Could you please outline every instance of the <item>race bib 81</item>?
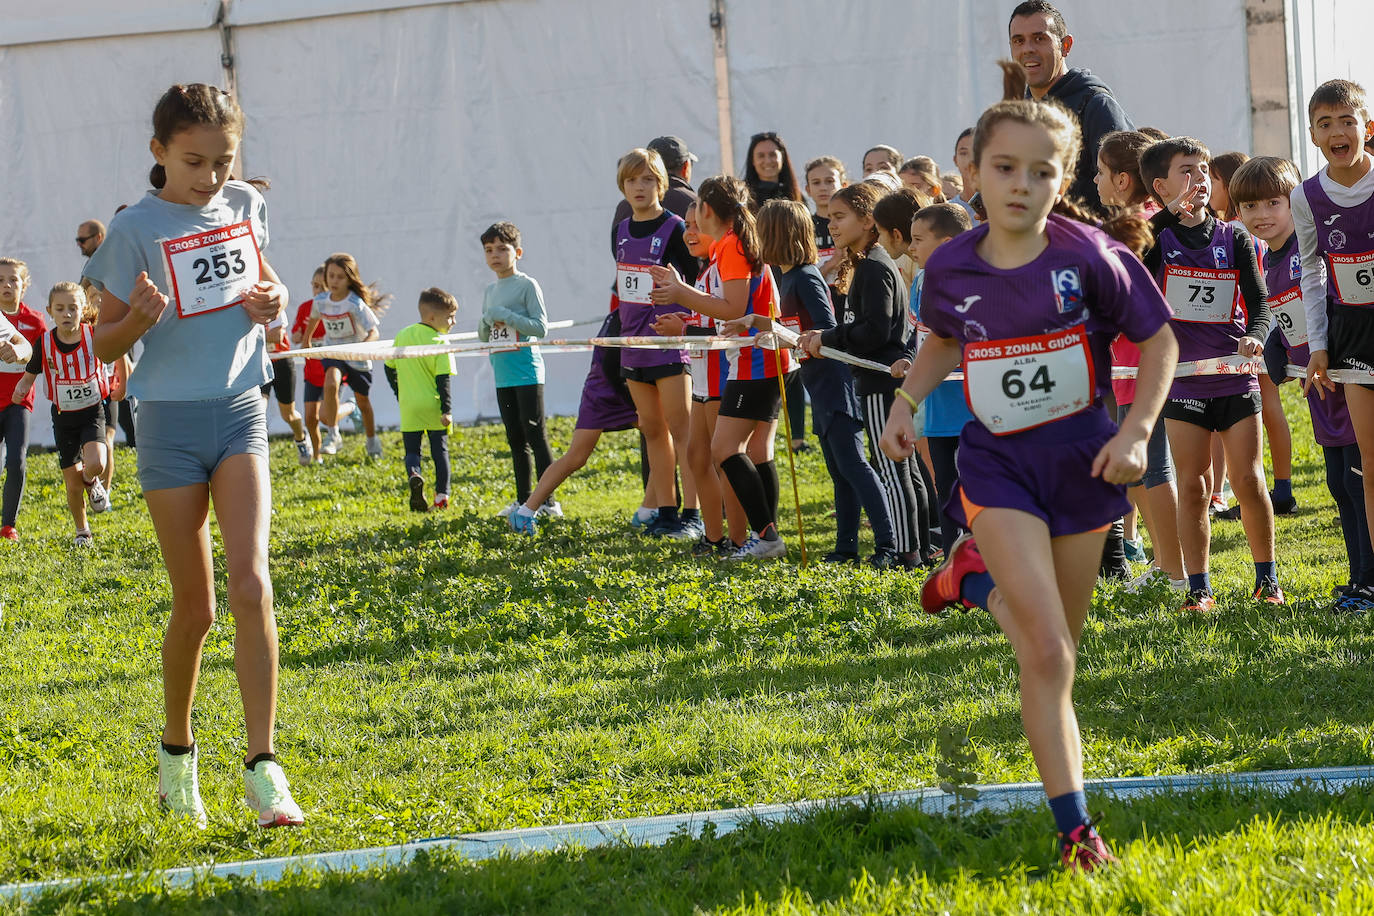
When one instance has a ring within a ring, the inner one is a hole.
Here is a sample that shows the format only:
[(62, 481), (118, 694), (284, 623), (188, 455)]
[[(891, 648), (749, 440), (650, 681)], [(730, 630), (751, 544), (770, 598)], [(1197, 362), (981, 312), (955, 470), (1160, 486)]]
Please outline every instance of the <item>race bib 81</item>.
[(184, 318), (205, 314), (241, 304), (245, 295), (261, 278), (261, 256), (251, 222), (247, 220), (233, 225), (160, 242), (179, 317)]
[(648, 266), (637, 265), (617, 264), (617, 293), (620, 301), (646, 305), (651, 302), (650, 293), (653, 288), (653, 280)]

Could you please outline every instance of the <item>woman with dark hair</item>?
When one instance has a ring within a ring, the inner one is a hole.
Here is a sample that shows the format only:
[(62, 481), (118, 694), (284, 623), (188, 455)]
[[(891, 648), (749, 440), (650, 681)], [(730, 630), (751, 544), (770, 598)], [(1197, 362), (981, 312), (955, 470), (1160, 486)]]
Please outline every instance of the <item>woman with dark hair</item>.
[(750, 208), (755, 214), (768, 200), (781, 199), (801, 202), (803, 198), (787, 149), (781, 137), (775, 132), (767, 131), (752, 135), (747, 152), (744, 173), (744, 182), (750, 193)]

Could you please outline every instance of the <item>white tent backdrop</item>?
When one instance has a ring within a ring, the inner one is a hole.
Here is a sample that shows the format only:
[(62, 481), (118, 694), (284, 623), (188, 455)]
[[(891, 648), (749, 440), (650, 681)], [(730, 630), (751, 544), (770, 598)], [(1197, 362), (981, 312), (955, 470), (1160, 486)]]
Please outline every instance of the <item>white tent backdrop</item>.
[[(524, 269), (542, 283), (552, 319), (596, 320), (604, 313), (612, 273), (607, 246), (617, 156), (659, 134), (678, 133), (701, 157), (695, 180), (720, 171), (710, 0), (664, 0), (631, 8), (612, 0), (230, 0), (222, 9), (232, 37), (239, 96), (248, 117), (242, 172), (271, 178), (272, 262), (302, 301), (311, 270), (331, 251), (349, 251), (395, 300), (382, 325), (387, 335), (414, 320), (417, 291), (438, 284), (459, 296), (459, 330), (475, 327), (488, 275), (476, 236), (492, 221), (511, 218), (524, 232)], [(0, 159), (1, 253), (28, 260), (35, 279), (27, 300), (39, 305), (52, 282), (77, 277), (83, 264), (72, 238), (81, 219), (109, 215), (146, 191), (150, 108), (172, 81), (222, 82), (220, 4), (211, 0), (59, 0), (45, 4), (0, 0)], [(871, 0), (845, 19), (831, 0), (731, 0), (726, 5), (736, 171), (752, 132), (777, 129), (797, 160), (832, 152), (857, 169), (863, 149), (882, 141), (949, 165), (954, 136), (998, 96), (1010, 0)], [(1102, 76), (1137, 123), (1200, 136), (1216, 150), (1250, 148), (1244, 0), (1160, 0), (1123, 16), (1123, 5), (1066, 0), (1061, 4), (1077, 42), (1069, 60)], [(1337, 42), (1333, 15), (1371, 17), (1359, 0), (1287, 0), (1295, 57), (1317, 80), (1361, 66), (1352, 42)], [(496, 415), (489, 371), (483, 359), (462, 359), (455, 388), (455, 412), (462, 420)], [(550, 413), (574, 412), (588, 355), (548, 355)], [(382, 423), (396, 422), (395, 403), (383, 386), (376, 400)], [(40, 442), (51, 434), (42, 421), (33, 424)]]

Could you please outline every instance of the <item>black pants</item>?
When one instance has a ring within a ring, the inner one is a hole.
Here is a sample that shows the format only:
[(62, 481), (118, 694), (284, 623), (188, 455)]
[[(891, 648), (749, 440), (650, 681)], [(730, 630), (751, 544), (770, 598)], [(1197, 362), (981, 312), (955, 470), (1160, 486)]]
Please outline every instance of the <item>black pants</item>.
[(497, 388), (497, 403), (511, 450), (517, 491), (517, 502), (522, 504), (529, 498), (532, 489), (531, 460), (532, 455), (536, 474), (535, 479), (543, 474), (552, 462), (546, 435), (544, 409), (544, 384)]
[(15, 526), (25, 486), (30, 413), (23, 405), (11, 404), (0, 408), (0, 447), (4, 452), (5, 477), (3, 492), (3, 510), (0, 514), (0, 526)]
[(125, 396), (124, 400), (115, 402), (120, 410), (120, 427), (124, 432), (124, 443), (132, 449), (137, 447), (137, 443), (133, 437), (133, 412), (138, 405), (134, 398)]
[(930, 556), (929, 531), (929, 504), (922, 475), (911, 465), (920, 458), (914, 457), (894, 462), (884, 454), (878, 446), (895, 394), (890, 391), (862, 396), (864, 424), (868, 439), (870, 463), (882, 483), (894, 529), (896, 549), (899, 553), (917, 552), (922, 561)]
[(1351, 584), (1374, 585), (1374, 550), (1371, 546), (1365, 509), (1360, 453), (1357, 445), (1322, 447), (1328, 488), (1337, 506), (1349, 565), (1349, 580)]
[(793, 442), (806, 439), (806, 393), (801, 378), (802, 372), (789, 372), (785, 386), (787, 405), (787, 416), (790, 427), (790, 435)]
[(435, 494), (449, 494), (450, 474), (450, 465), (446, 429), (423, 431), (402, 431), (405, 454), (405, 465), (408, 475), (419, 475), (421, 471), (421, 450), (422, 440), (427, 434), (429, 441), (431, 457), (435, 466)]
[(960, 533), (960, 528), (949, 516), (945, 507), (951, 496), (953, 487), (957, 481), (957, 453), (959, 436), (926, 437), (932, 462), (938, 503), (931, 512), (938, 511), (942, 537), (942, 546), (947, 554)]

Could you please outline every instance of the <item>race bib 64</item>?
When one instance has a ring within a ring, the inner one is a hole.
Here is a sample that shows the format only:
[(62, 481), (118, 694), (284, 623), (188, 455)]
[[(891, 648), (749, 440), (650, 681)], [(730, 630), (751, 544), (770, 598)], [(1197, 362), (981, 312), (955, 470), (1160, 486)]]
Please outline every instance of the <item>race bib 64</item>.
[(1058, 331), (1020, 338), (966, 343), (964, 349), (966, 399), (972, 412), (989, 431), (1000, 436), (1024, 431), (1077, 413), (1091, 406), (1094, 400), (1094, 370), (1084, 325)]

